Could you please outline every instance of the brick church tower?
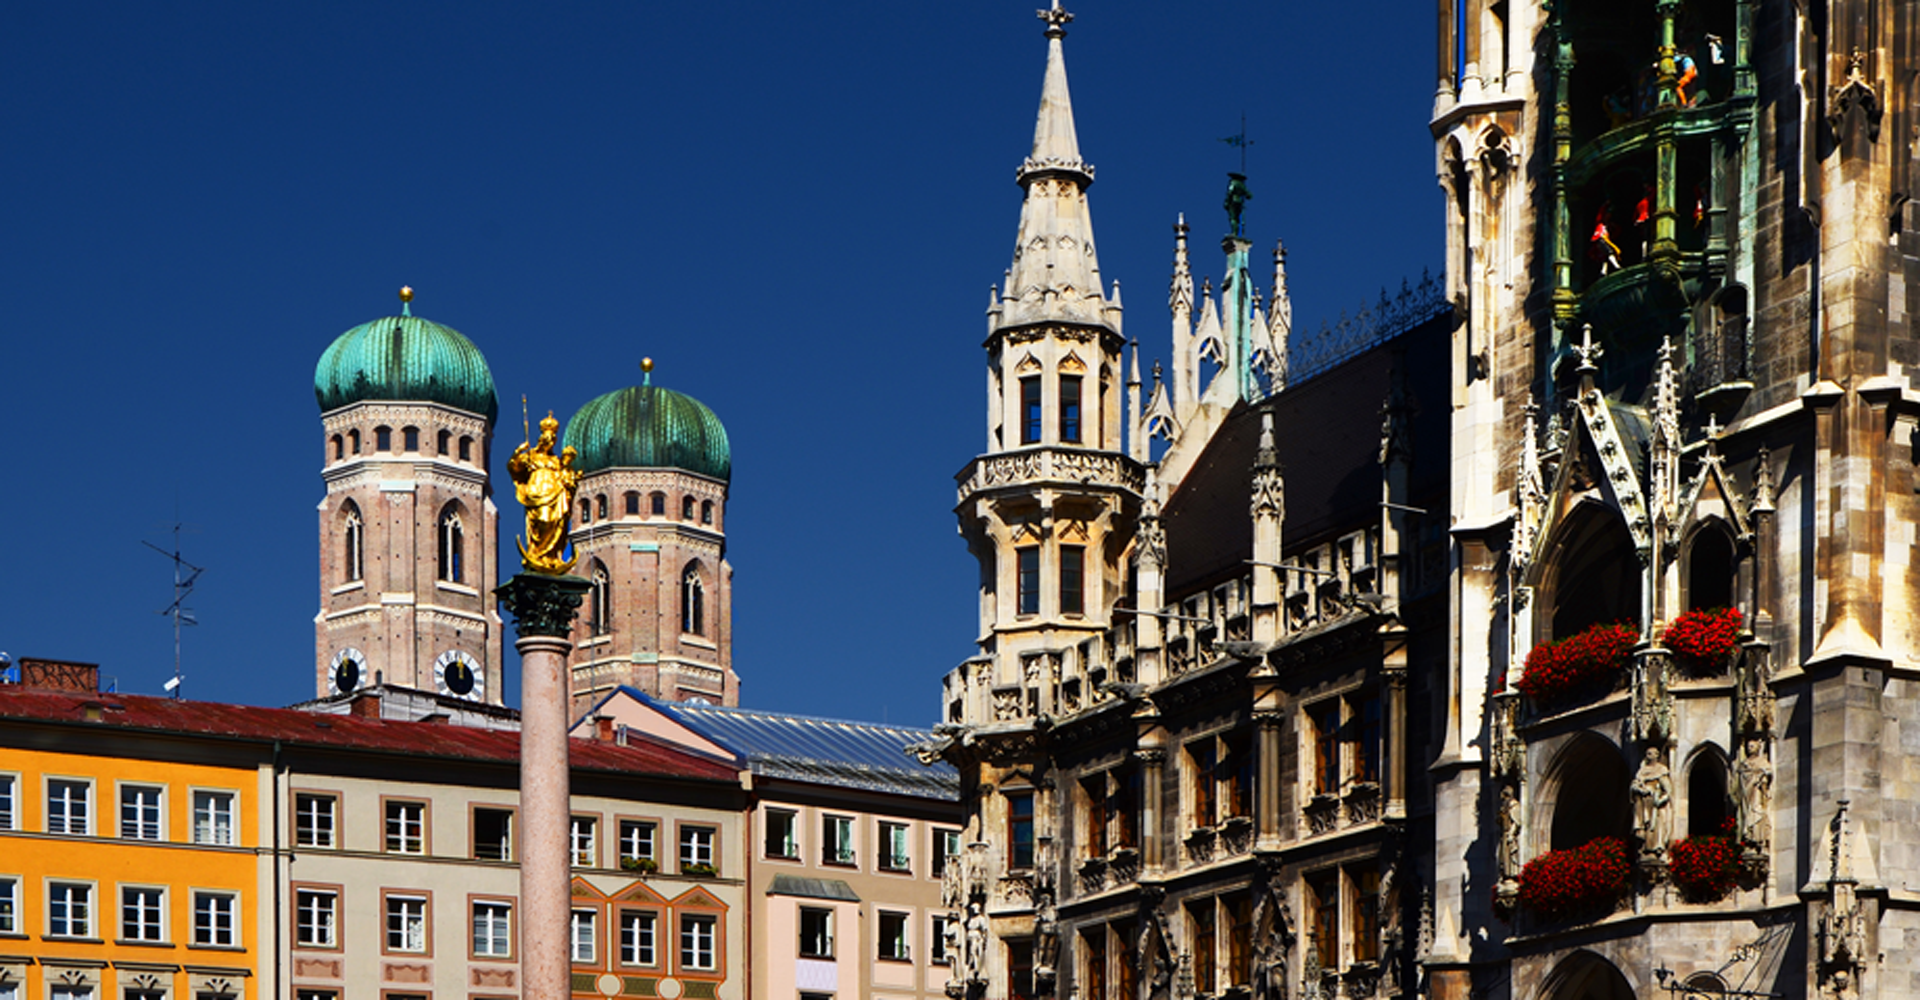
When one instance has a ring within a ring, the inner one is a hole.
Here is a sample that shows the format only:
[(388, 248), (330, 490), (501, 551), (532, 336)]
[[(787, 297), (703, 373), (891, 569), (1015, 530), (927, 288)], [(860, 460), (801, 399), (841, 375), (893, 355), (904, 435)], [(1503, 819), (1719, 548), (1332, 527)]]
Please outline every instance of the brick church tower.
[(315, 394), (322, 413), (325, 496), (319, 506), (320, 568), (319, 610), (315, 618), (317, 696), (341, 696), (378, 682), (495, 704), (502, 703), (502, 623), (495, 606), (497, 511), (491, 499), (488, 459), (497, 407), (494, 384), (484, 357), (468, 338), (448, 327), (411, 315), (411, 289), (402, 289), (400, 315), (374, 320), (342, 333), (321, 356), (315, 372)]
[(693, 398), (651, 384), (651, 360), (647, 360), (642, 385), (618, 389), (587, 402), (568, 423), (563, 444), (575, 449), (582, 473), (571, 537), (577, 559), (574, 572), (593, 584), (573, 627), (572, 690), (576, 707), (589, 705), (617, 686), (629, 685), (660, 699), (738, 705), (739, 681), (731, 661), (731, 568), (725, 558), (725, 509), (732, 466), (726, 429), (710, 409)]

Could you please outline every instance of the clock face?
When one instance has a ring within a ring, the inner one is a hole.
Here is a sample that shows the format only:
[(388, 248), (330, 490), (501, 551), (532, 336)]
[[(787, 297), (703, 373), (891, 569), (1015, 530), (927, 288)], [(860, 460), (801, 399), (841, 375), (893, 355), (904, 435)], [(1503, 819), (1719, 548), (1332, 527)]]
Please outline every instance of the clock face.
[(442, 694), (475, 700), (484, 700), (484, 672), (477, 660), (465, 651), (449, 650), (439, 657), (435, 665), (435, 673), (438, 689)]
[(338, 651), (331, 661), (329, 679), (330, 694), (343, 695), (350, 694), (359, 689), (365, 679), (365, 655), (355, 648), (349, 647)]

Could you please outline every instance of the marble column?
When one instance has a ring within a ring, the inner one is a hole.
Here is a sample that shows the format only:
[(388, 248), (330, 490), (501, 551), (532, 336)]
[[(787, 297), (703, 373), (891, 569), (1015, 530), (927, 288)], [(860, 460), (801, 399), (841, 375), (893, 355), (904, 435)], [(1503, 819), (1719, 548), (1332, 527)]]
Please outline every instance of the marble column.
[(515, 617), (516, 647), (522, 657), (521, 719), (519, 939), (521, 944), (521, 996), (527, 1000), (566, 1000), (570, 995), (569, 921), (570, 917), (570, 776), (567, 727), (569, 714), (568, 655), (573, 647), (568, 636), (575, 613), (590, 585), (586, 579), (521, 573), (495, 591)]

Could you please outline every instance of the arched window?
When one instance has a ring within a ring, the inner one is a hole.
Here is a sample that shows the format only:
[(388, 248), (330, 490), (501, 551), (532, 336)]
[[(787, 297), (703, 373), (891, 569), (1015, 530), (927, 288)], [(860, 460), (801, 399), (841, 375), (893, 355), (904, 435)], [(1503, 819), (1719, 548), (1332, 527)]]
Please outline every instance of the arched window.
[(350, 499), (343, 507), (342, 555), (344, 579), (349, 582), (360, 581), (363, 577), (363, 538), (364, 527), (358, 507)]
[(603, 520), (609, 516), (608, 499), (606, 495), (598, 495), (596, 502), (597, 506), (596, 516)]
[(1608, 836), (1626, 839), (1630, 836), (1631, 818), (1628, 768), (1618, 747), (1609, 740), (1589, 733), (1575, 736), (1553, 761), (1534, 809), (1549, 816), (1547, 849), (1558, 850), (1579, 847), (1598, 837)]
[(683, 498), (681, 519), (687, 521), (692, 521), (694, 517), (695, 507), (696, 503), (695, 498), (689, 495)]
[(637, 491), (629, 491), (624, 494), (624, 514), (630, 516), (637, 516), (641, 513), (640, 496)]
[(437, 453), (442, 456), (449, 455), (452, 435), (450, 431), (442, 428), (438, 433), (437, 438)]
[(438, 580), (456, 583), (464, 583), (464, 532), (457, 505), (450, 503), (443, 510), (439, 519)]
[(1734, 607), (1735, 552), (1732, 541), (1726, 532), (1714, 525), (1697, 531), (1687, 552), (1687, 588), (1686, 605), (1690, 611)]
[(385, 426), (380, 426), (375, 429), (375, 451), (383, 453), (391, 450), (391, 429)]
[(701, 523), (709, 525), (713, 524), (713, 503), (710, 501), (703, 501), (701, 505)]
[(473, 440), (470, 436), (462, 436), (459, 442), (459, 451), (458, 456), (461, 461), (471, 461), (471, 448)]
[(666, 495), (661, 492), (654, 492), (651, 496), (651, 514), (655, 516), (664, 516), (666, 513)]
[(361, 453), (361, 437), (360, 432), (356, 429), (352, 429), (348, 433), (351, 454), (357, 455)]
[(336, 434), (331, 437), (332, 451), (332, 456), (334, 460), (341, 460), (344, 456), (344, 443), (341, 435)]
[(591, 572), (591, 581), (589, 623), (592, 636), (605, 635), (610, 631), (611, 619), (611, 591), (609, 573), (604, 565), (595, 559)]
[(418, 428), (410, 426), (403, 429), (403, 447), (406, 452), (412, 453), (419, 451), (419, 432)]
[(694, 635), (704, 635), (704, 589), (699, 573), (699, 563), (690, 563), (683, 575), (682, 584), (682, 632)]
[(1687, 790), (1687, 835), (1692, 836), (1722, 835), (1728, 831), (1724, 829), (1732, 815), (1732, 805), (1729, 799), (1728, 767), (1718, 748), (1708, 746), (1698, 753), (1688, 771)]
[(591, 500), (588, 498), (580, 498), (578, 501), (578, 519), (581, 524), (586, 524), (591, 522)]
[(1588, 506), (1574, 516), (1556, 540), (1552, 561), (1551, 637), (1567, 638), (1595, 624), (1621, 622), (1640, 627), (1640, 562), (1633, 538), (1617, 513)]

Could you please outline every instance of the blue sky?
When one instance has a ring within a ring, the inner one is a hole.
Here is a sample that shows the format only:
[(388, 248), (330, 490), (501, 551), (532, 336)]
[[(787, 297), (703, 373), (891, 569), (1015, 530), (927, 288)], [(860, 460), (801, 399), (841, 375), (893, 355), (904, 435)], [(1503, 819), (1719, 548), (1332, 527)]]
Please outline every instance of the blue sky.
[[(315, 359), (340, 331), (395, 310), (398, 285), (416, 288), (415, 312), (463, 331), (487, 354), (501, 396), (502, 428), (493, 454), (503, 529), (519, 528), (502, 468), (520, 395), (564, 418), (588, 398), (637, 380), (640, 356), (656, 358), (655, 382), (700, 398), (725, 421), (735, 449), (728, 552), (735, 569), (735, 661), (748, 706), (924, 725), (936, 719), (939, 677), (973, 651), (975, 567), (954, 530), (952, 477), (982, 446), (985, 293), (1009, 262), (1021, 195), (1013, 175), (1030, 142), (1046, 50), (1033, 0), (925, 4), (740, 2), (707, 4), (10, 4), (0, 25), (0, 411), (15, 466), (0, 507), (9, 530), (0, 582), (0, 651), (100, 662), (124, 691), (157, 693), (171, 673), (170, 564), (143, 546), (183, 519), (187, 557), (206, 567), (184, 648), (192, 697), (275, 705), (311, 697), (321, 434), (311, 384)], [(1122, 282), (1128, 329), (1150, 359), (1167, 355), (1171, 222), (1183, 210), (1194, 227), (1195, 275), (1220, 275), (1221, 198), (1243, 112), (1250, 136), (1248, 233), (1261, 251), (1286, 240), (1297, 326), (1313, 327), (1442, 262), (1442, 209), (1426, 125), (1434, 89), (1431, 8), (1270, 3), (1085, 2), (1065, 42), (1082, 153), (1099, 171), (1090, 195), (1103, 275)]]

